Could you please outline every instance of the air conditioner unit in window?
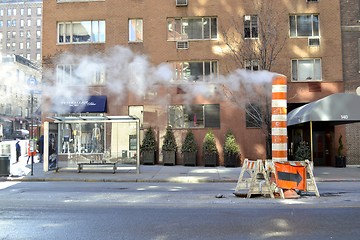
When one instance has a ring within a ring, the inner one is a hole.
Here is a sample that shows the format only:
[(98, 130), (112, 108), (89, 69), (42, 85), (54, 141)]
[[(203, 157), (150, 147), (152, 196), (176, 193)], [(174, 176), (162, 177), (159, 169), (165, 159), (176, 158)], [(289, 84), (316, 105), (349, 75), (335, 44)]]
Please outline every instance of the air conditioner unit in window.
[(176, 6), (187, 6), (188, 4), (188, 0), (175, 0), (176, 2)]
[(189, 47), (189, 42), (187, 41), (177, 41), (176, 44), (176, 48), (179, 49), (188, 49)]
[(309, 37), (308, 40), (308, 46), (320, 46), (320, 38), (318, 37)]
[(244, 18), (245, 21), (250, 21), (251, 20), (251, 16), (249, 15), (245, 15)]

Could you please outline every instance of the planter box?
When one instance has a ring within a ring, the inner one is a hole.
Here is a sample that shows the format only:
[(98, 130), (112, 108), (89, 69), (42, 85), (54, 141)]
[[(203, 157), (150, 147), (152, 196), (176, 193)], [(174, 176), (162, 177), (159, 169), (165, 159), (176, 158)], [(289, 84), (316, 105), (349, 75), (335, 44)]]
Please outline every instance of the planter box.
[(224, 166), (227, 167), (239, 167), (240, 163), (239, 155), (237, 154), (224, 154)]
[(165, 151), (161, 152), (163, 153), (163, 164), (166, 165), (175, 165), (175, 161), (176, 153), (175, 151)]
[(341, 168), (346, 167), (346, 156), (336, 156), (335, 163), (335, 167), (337, 167)]
[(184, 165), (187, 166), (196, 166), (196, 161), (197, 153), (195, 152), (183, 152)]
[(141, 155), (141, 159), (143, 164), (150, 164), (154, 165), (155, 163), (155, 151), (151, 150), (153, 151), (142, 151)]
[(217, 165), (217, 161), (218, 155), (217, 153), (205, 153), (203, 154), (204, 162), (205, 166), (211, 166), (215, 167)]

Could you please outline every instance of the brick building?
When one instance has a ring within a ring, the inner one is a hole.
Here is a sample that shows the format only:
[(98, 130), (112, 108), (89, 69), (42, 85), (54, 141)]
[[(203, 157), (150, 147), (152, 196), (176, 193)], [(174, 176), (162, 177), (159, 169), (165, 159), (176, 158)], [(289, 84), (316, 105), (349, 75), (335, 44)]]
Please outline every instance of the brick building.
[[(358, 87), (360, 87), (360, 77), (359, 79), (360, 69), (359, 53), (360, 45), (360, 5), (359, 1), (353, 0), (351, 1), (341, 1), (341, 20), (343, 55), (343, 75), (345, 92), (351, 93), (355, 93)], [(346, 126), (347, 152), (347, 160), (348, 164), (359, 164), (360, 154), (359, 144), (360, 138), (360, 125), (357, 123)]]
[[(285, 75), (288, 80), (288, 110), (337, 92), (343, 92), (340, 0), (314, 1), (307, 0), (225, 1), (177, 0), (122, 1), (114, 0), (48, 0), (43, 3), (43, 58), (44, 78), (50, 91), (44, 93), (44, 101), (49, 104), (43, 108), (43, 119), (54, 114), (71, 116), (75, 114), (68, 110), (60, 111), (52, 109), (60, 99), (70, 102), (81, 95), (106, 95), (106, 109), (101, 113), (82, 113), (114, 116), (119, 115), (135, 115), (140, 118), (142, 130), (152, 126), (156, 131), (158, 147), (158, 163), (162, 163), (161, 150), (162, 138), (168, 125), (173, 127), (179, 147), (188, 128), (192, 130), (200, 147), (206, 133), (210, 128), (216, 136), (219, 153), (219, 164), (223, 165), (223, 145), (226, 132), (230, 129), (234, 134), (240, 146), (242, 159), (247, 158), (251, 159), (266, 158), (267, 153), (266, 142), (267, 131), (266, 118), (267, 94), (255, 95), (270, 83), (274, 72)], [(318, 129), (317, 133), (331, 151), (327, 156), (322, 145), (314, 149), (317, 157), (314, 161), (316, 165), (334, 165), (331, 159), (335, 152), (335, 136), (344, 131), (344, 127), (328, 127)], [(308, 126), (298, 126), (289, 130), (289, 159), (293, 158), (294, 150), (300, 140), (309, 141)], [(199, 148), (197, 165), (203, 165), (202, 152)], [(176, 164), (184, 163), (179, 150)]]

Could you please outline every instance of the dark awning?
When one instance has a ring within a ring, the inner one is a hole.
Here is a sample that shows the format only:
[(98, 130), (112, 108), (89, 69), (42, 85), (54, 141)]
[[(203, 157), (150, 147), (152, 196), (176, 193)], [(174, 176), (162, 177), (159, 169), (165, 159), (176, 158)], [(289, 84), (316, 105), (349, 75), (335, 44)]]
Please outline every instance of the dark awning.
[(342, 93), (336, 93), (323, 98), (318, 100), (304, 105), (295, 109), (288, 113), (287, 120), (287, 126), (295, 125), (307, 122), (329, 122), (329, 124), (336, 125), (347, 124), (349, 123), (360, 122), (360, 96), (354, 94)]

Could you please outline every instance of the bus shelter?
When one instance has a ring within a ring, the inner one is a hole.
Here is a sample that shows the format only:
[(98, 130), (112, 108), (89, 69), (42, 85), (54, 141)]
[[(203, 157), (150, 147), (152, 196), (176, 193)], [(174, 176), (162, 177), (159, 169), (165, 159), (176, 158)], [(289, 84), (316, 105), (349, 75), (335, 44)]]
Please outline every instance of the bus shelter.
[(44, 122), (44, 171), (55, 170), (63, 168), (71, 168), (75, 167), (80, 163), (95, 163), (115, 163), (118, 169), (133, 169), (140, 174), (140, 165), (139, 154), (140, 148), (139, 144), (140, 130), (140, 120), (134, 116), (66, 116), (64, 117), (52, 117), (53, 122), (48, 121)]

